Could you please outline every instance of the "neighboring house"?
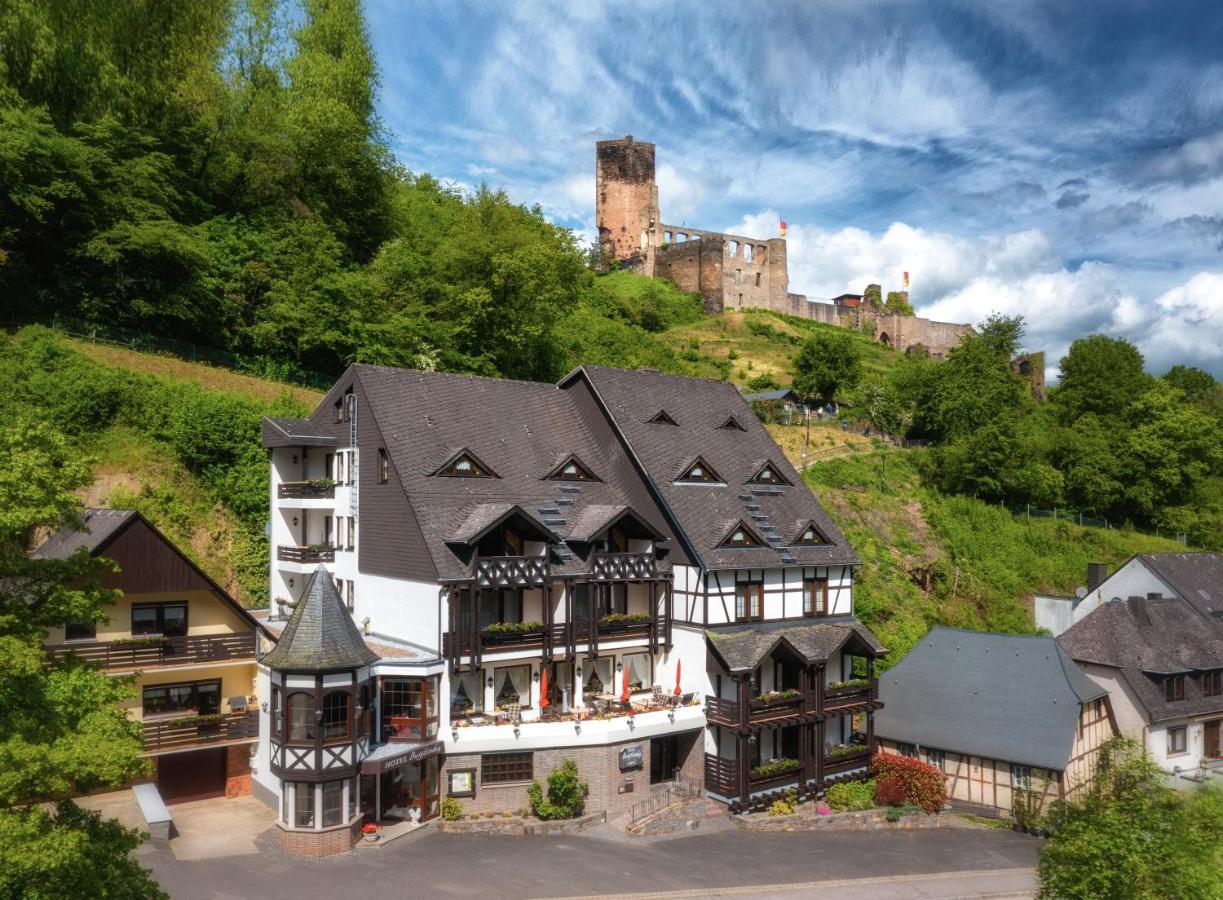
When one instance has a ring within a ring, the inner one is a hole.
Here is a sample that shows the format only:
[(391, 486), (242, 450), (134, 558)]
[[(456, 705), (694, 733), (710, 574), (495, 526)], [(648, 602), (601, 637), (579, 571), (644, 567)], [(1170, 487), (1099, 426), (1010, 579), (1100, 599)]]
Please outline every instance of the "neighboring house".
[(1016, 788), (1032, 789), (1044, 801), (1075, 796), (1093, 777), (1099, 747), (1117, 732), (1106, 690), (1089, 679), (1050, 637), (987, 633), (935, 626), (898, 664), (880, 677), (879, 694), (886, 707), (876, 715), (875, 729), (880, 748), (923, 759), (944, 771), (950, 800), (957, 806), (1010, 813)]
[[(526, 786), (573, 757), (592, 788), (587, 808), (621, 815), (654, 784), (679, 773), (735, 806), (755, 804), (786, 785), (814, 791), (828, 776), (866, 766), (875, 698), (871, 681), (842, 683), (884, 651), (852, 616), (852, 549), (731, 384), (644, 372), (583, 366), (553, 385), (357, 365), (350, 368), (306, 420), (265, 419), (264, 444), (271, 452), (272, 630), (294, 609), (319, 565), (329, 572), (350, 615), (379, 659), (369, 667), (371, 730), (359, 788), (346, 788), (366, 817), (391, 819), (413, 808), (428, 819), (448, 794), (472, 811), (516, 810), (527, 805)], [(272, 753), (298, 753), (292, 736), (275, 752), (265, 715), (256, 773), (259, 793), (280, 807), (282, 829), (318, 830), (286, 816), (296, 779)]]
[[(1223, 725), (1223, 609), (1218, 582), (1201, 593), (1190, 590), (1193, 581), (1181, 580), (1174, 586), (1194, 596), (1135, 596), (1105, 603), (1065, 631), (1058, 639), (1059, 645), (1097, 683), (1108, 690), (1121, 732), (1143, 744), (1151, 758), (1167, 772), (1196, 770), (1223, 756), (1220, 732)], [(1172, 554), (1176, 557), (1207, 557), (1211, 554)]]
[(768, 410), (775, 419), (788, 423), (795, 418), (801, 419), (807, 412), (807, 408), (801, 397), (792, 389), (787, 388), (744, 394), (744, 399), (751, 404), (759, 403)]
[(83, 532), (66, 528), (54, 534), (33, 553), (36, 558), (63, 559), (82, 549), (117, 562), (120, 572), (102, 578), (103, 586), (120, 589), (122, 597), (107, 611), (111, 621), (101, 624), (68, 623), (64, 628), (53, 629), (45, 644), (57, 655), (71, 653), (96, 664), (109, 675), (136, 675), (135, 694), (128, 713), (143, 724), (145, 753), (155, 763), (155, 781), (166, 802), (250, 793), (250, 754), (258, 738), (258, 716), (255, 710), (256, 643), (259, 626), (251, 615), (138, 512), (111, 509), (86, 509)]
[(1035, 624), (1056, 636), (1108, 601), (1153, 594), (1169, 597), (1181, 597), (1202, 610), (1223, 609), (1223, 554), (1203, 552), (1139, 554), (1129, 559), (1110, 575), (1106, 563), (1090, 563), (1087, 568), (1087, 580), (1076, 596), (1036, 595), (1034, 602)]

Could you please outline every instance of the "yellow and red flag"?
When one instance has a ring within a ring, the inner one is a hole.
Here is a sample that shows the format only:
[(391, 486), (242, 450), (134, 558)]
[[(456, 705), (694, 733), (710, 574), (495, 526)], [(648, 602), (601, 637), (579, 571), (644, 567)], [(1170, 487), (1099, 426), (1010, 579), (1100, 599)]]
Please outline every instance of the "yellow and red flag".
[(784, 220), (780, 220), (780, 236), (785, 237), (787, 233), (787, 224)]
[(909, 290), (910, 281), (909, 272), (905, 271), (903, 274), (903, 286), (905, 290)]

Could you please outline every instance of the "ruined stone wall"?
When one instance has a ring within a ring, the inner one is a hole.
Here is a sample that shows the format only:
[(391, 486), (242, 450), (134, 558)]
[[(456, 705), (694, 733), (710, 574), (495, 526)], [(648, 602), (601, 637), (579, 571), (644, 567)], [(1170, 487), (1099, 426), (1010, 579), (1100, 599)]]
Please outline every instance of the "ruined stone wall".
[(724, 251), (716, 235), (704, 233), (689, 233), (685, 241), (661, 246), (655, 256), (654, 274), (672, 281), (680, 290), (701, 295), (704, 313), (709, 314), (721, 314), (724, 310)]
[(596, 223), (605, 260), (625, 260), (638, 255), (642, 257), (639, 270), (648, 275), (653, 275), (653, 253), (657, 245), (658, 215), (658, 194), (655, 179), (655, 148), (652, 143), (638, 142), (630, 136), (623, 139), (596, 142)]
[(832, 304), (808, 299), (805, 295), (789, 293), (787, 297), (786, 308), (779, 311), (795, 316), (839, 327), (840, 323), (837, 307)]
[(1022, 354), (1011, 361), (1011, 369), (1028, 380), (1033, 397), (1039, 401), (1044, 401), (1047, 396), (1045, 373), (1045, 355), (1043, 351), (1034, 353)]
[(894, 314), (883, 314), (876, 318), (875, 341), (902, 351), (908, 351), (920, 345), (928, 350), (932, 358), (943, 359), (951, 349), (958, 345), (961, 337), (974, 331), (970, 325), (940, 322), (917, 317)]

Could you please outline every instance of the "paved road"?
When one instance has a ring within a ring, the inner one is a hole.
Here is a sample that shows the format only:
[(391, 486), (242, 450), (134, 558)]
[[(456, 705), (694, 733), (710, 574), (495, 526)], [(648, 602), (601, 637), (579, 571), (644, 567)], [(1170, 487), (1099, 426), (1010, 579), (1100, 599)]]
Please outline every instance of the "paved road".
[[(384, 847), (317, 862), (286, 856), (260, 838), (263, 853), (200, 861), (177, 861), (168, 850), (146, 846), (137, 853), (175, 900), (226, 900), (272, 898), (347, 900), (354, 897), (473, 898), (538, 898), (606, 896), (634, 892), (688, 897), (717, 895), (745, 897), (818, 892), (812, 882), (869, 878), (885, 879), (832, 890), (842, 897), (1023, 896), (1031, 882), (1029, 870), (1036, 864), (1037, 841), (998, 829), (949, 828), (915, 831), (759, 834), (730, 829), (644, 842), (608, 833), (558, 837), (516, 837), (442, 834), (431, 830)], [(939, 875), (918, 880), (893, 877)]]

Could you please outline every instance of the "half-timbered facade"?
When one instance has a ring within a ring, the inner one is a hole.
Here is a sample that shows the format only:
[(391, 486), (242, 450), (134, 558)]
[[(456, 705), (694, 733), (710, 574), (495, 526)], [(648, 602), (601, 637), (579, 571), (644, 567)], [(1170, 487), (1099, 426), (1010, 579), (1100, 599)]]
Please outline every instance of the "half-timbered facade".
[(103, 586), (119, 590), (120, 596), (103, 623), (69, 623), (51, 630), (45, 643), (55, 655), (73, 654), (96, 665), (110, 676), (135, 676), (134, 697), (128, 704), (128, 714), (143, 725), (145, 756), (150, 759), (160, 794), (170, 803), (213, 796), (238, 796), (251, 791), (250, 755), (258, 736), (255, 674), (259, 626), (255, 618), (139, 513), (130, 510), (86, 509), (82, 530), (64, 529), (52, 535), (33, 555), (40, 558), (63, 559), (81, 550), (116, 562), (118, 571), (102, 577)]
[(1052, 800), (1071, 798), (1092, 782), (1100, 747), (1117, 732), (1107, 692), (1092, 682), (1051, 638), (968, 631), (937, 626), (883, 677), (879, 692), (888, 704), (875, 723), (882, 749), (920, 758), (944, 771), (950, 801), (961, 808), (995, 814), (1011, 814), (1018, 790), (1045, 809)]
[[(756, 802), (781, 784), (814, 789), (823, 780), (828, 752), (843, 754), (838, 771), (864, 767), (875, 700), (871, 662), (883, 649), (852, 616), (853, 552), (739, 394), (729, 383), (585, 366), (553, 385), (355, 365), (344, 375), (307, 420), (265, 419), (264, 442), (271, 454), (271, 629), (294, 608), (314, 567), (324, 566), (367, 644), (407, 648), (408, 659), (385, 656), (370, 666), (375, 718), (370, 755), (393, 741), (436, 740), (442, 745), (441, 790), (473, 809), (525, 806), (525, 786), (565, 754), (577, 759), (592, 786), (591, 809), (625, 810), (639, 791), (680, 771), (732, 804)], [(792, 681), (802, 696), (802, 710), (760, 736), (757, 717), (722, 723), (726, 702), (767, 704)], [(409, 664), (429, 673), (423, 690), (436, 718), (419, 734), (404, 724), (420, 703), (408, 702), (402, 717), (385, 711), (404, 702), (386, 683)], [(775, 626), (797, 630), (746, 666), (730, 666), (710, 648), (741, 633)], [(787, 777), (759, 780), (739, 760)]]

